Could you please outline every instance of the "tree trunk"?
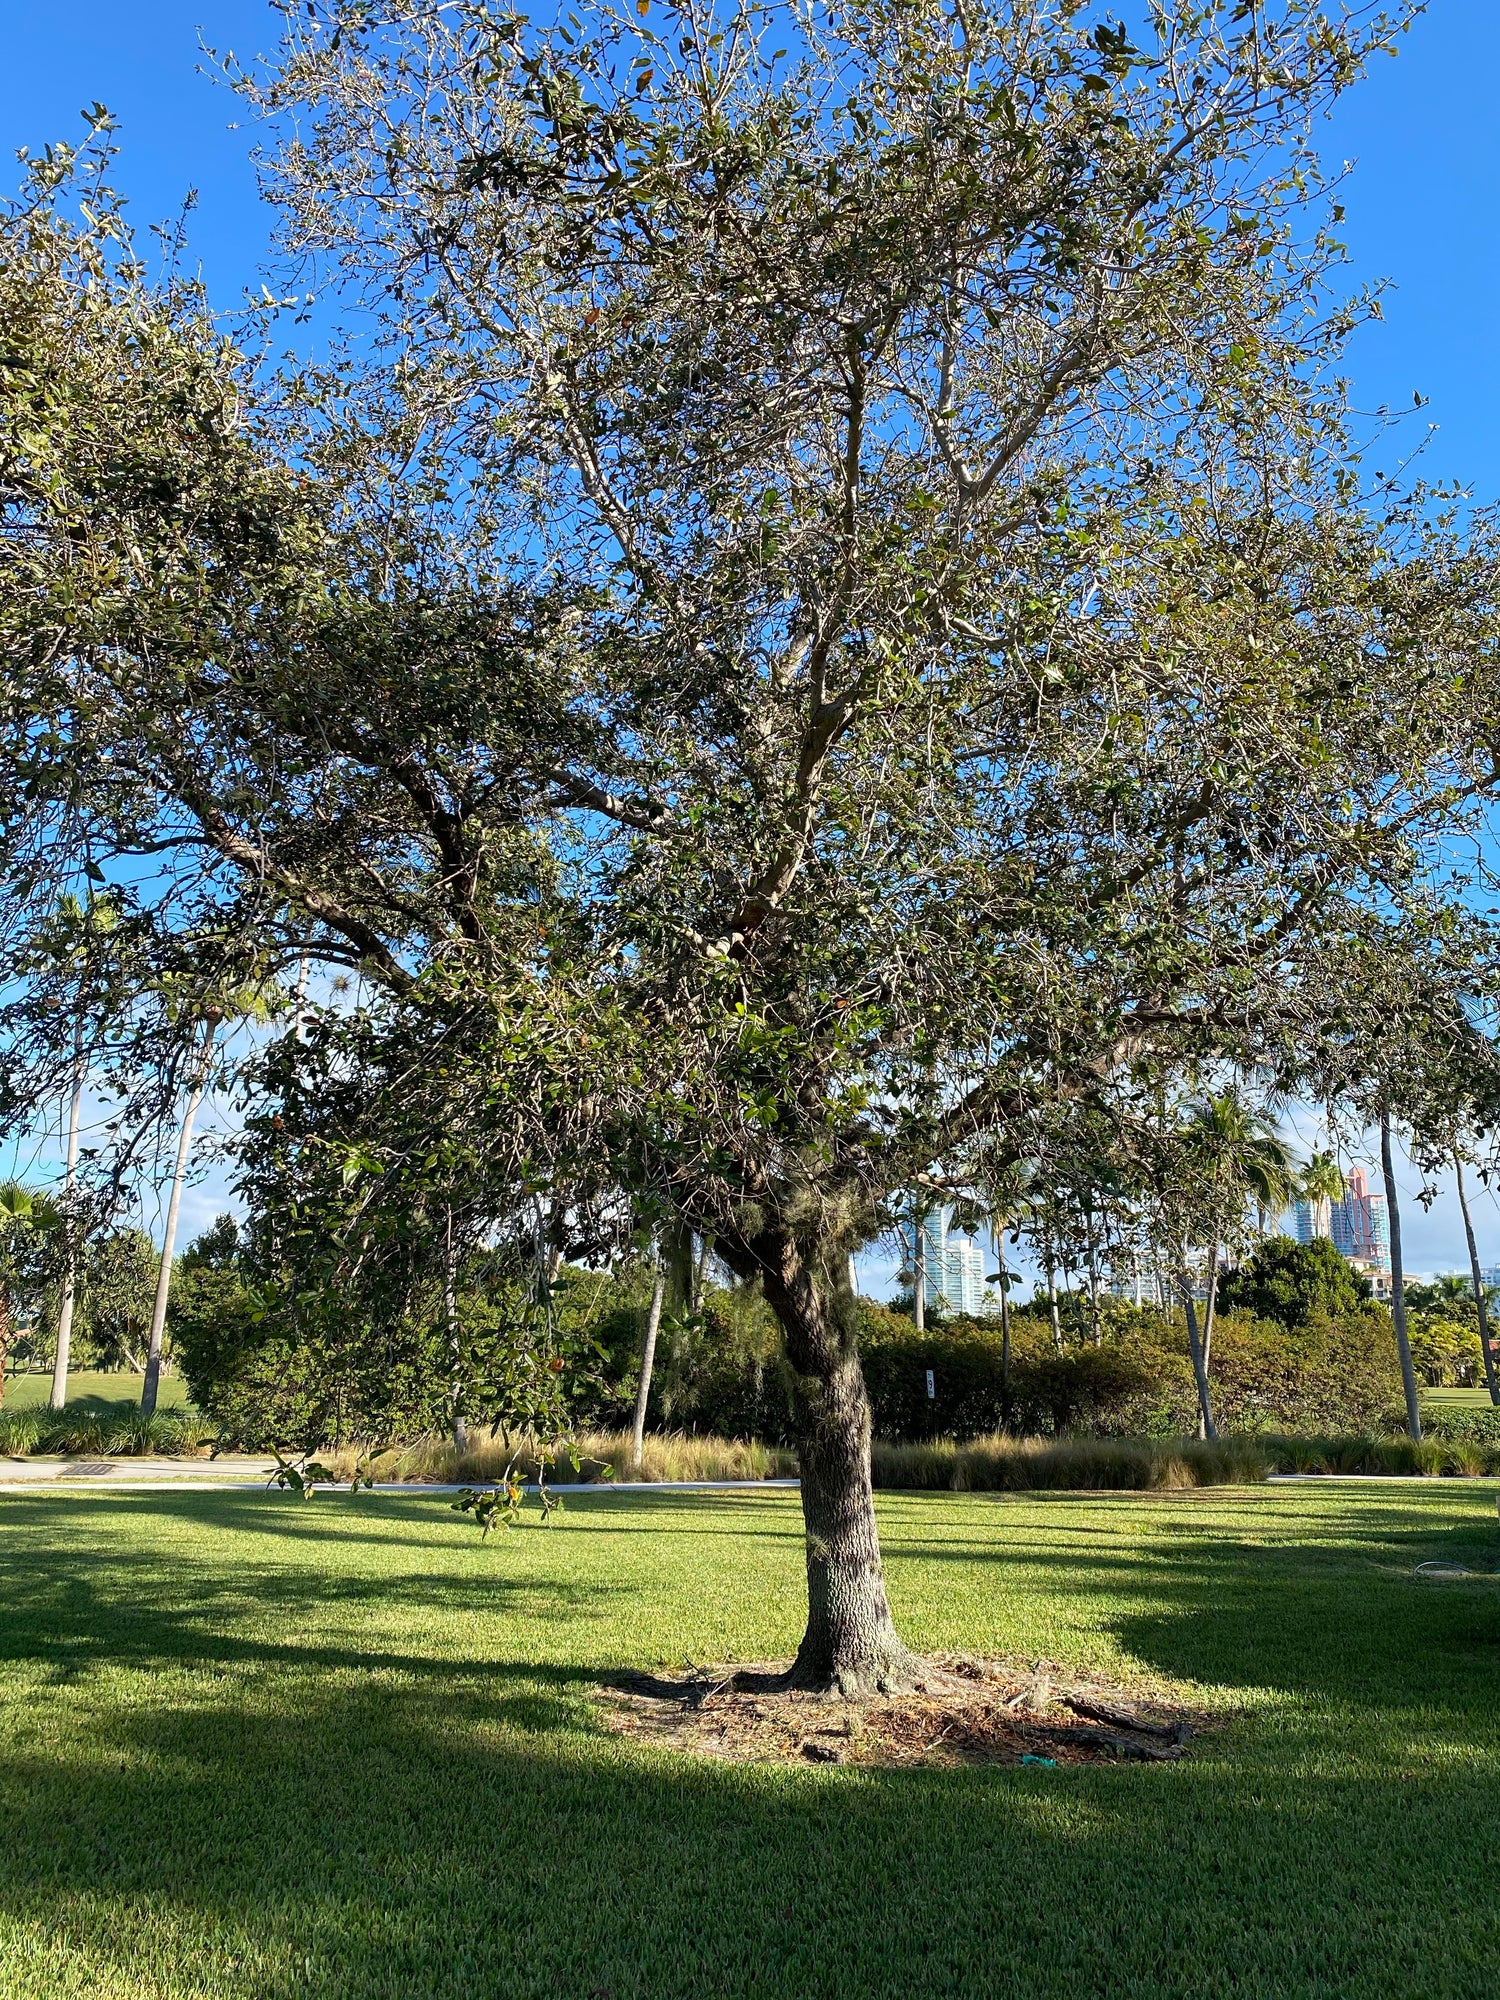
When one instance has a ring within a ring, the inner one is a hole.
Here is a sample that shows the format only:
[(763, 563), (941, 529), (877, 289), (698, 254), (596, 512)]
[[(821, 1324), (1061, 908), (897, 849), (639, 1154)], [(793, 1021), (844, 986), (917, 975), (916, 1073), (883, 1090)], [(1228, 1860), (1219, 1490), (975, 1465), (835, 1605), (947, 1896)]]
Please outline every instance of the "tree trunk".
[(793, 1381), (793, 1425), (798, 1447), (806, 1544), (808, 1621), (787, 1685), (849, 1696), (910, 1686), (922, 1667), (895, 1630), (885, 1591), (871, 1480), (871, 1413), (857, 1351), (857, 1315), (844, 1248), (830, 1245), (810, 1257), (790, 1236), (771, 1231), (752, 1240), (719, 1239), (720, 1255), (743, 1276), (761, 1275), (764, 1293), (782, 1328)]
[(1493, 1405), (1500, 1405), (1500, 1389), (1490, 1334), (1487, 1303), (1477, 1248), (1463, 1177), (1461, 1160), (1455, 1151), (1454, 1160), (1458, 1194), (1464, 1223), (1478, 1318), (1480, 1340), (1486, 1384)]
[(1051, 1327), (1055, 1347), (1060, 1353), (1063, 1346), (1060, 1322), (1058, 1296), (1056, 1282), (1055, 1269), (1049, 1251), (1045, 1266), (1047, 1292), (1049, 1304)]
[(1008, 1272), (1004, 1249), (1004, 1225), (995, 1238), (998, 1257), (1001, 1289), (1002, 1367), (1001, 1400), (1001, 1412), (1002, 1430), (1010, 1430), (1010, 1400), (1011, 1353), (1010, 1322), (1008, 1300)]
[(1217, 1270), (1221, 1244), (1219, 1238), (1216, 1233), (1212, 1243), (1207, 1279), (1203, 1337), (1202, 1345), (1204, 1374), (1208, 1376), (1211, 1365), (1212, 1340), (1216, 1319)]
[(81, 1049), (75, 1045), (73, 1082), (68, 1119), (62, 1222), (64, 1253), (64, 1266), (59, 1304), (55, 1360), (49, 1402), (51, 1410), (61, 1411), (66, 1405), (72, 1327), (75, 1303), (78, 1249), (76, 1219), (73, 1209), (79, 1151), (81, 1103), (84, 1080), (84, 1063)]
[(208, 1077), (215, 1024), (211, 1021), (206, 1025), (200, 1058), (183, 1114), (164, 1229), (162, 1253), (155, 1293), (141, 1403), (142, 1413), (153, 1413), (157, 1404), (164, 1332), (182, 1190), (190, 1152), (194, 1121)]
[(646, 1416), (666, 1283), (666, 1270), (664, 1261), (658, 1253), (655, 1276), (644, 1341), (640, 1375), (633, 1417), (632, 1435), (631, 1470), (639, 1473), (642, 1463)]
[(463, 1411), (463, 1352), (457, 1312), (456, 1279), (456, 1254), (453, 1238), (451, 1205), (446, 1213), (443, 1297), (445, 1328), (450, 1360), (450, 1420), (452, 1440), (457, 1459), (466, 1453), (469, 1443), (467, 1426)]
[(1392, 1281), (1392, 1313), (1401, 1368), (1409, 1434), (1413, 1441), (1420, 1441), (1422, 1434), (1420, 1409), (1408, 1336), (1398, 1196), (1392, 1161), (1390, 1118), (1388, 1108), (1381, 1107), (1381, 1157), (1389, 1220)]
[(915, 1220), (913, 1269), (914, 1273), (914, 1323), (919, 1332), (925, 1330), (925, 1255), (926, 1247), (925, 1224), (925, 1213), (918, 1212)]
[(1200, 1342), (1195, 1300), (1193, 1296), (1190, 1271), (1185, 1253), (1180, 1283), (1185, 1312), (1190, 1353), (1199, 1403), (1199, 1437), (1210, 1440), (1218, 1438), (1212, 1411), (1210, 1391), (1204, 1352)]

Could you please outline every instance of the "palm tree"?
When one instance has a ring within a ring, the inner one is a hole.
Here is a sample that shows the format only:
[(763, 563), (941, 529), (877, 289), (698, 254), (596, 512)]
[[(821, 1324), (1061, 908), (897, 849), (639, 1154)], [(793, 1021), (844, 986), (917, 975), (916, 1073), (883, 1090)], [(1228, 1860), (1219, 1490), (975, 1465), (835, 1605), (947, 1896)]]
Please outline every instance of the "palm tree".
[(31, 1238), (59, 1230), (63, 1214), (49, 1195), (12, 1180), (0, 1184), (0, 1406), (4, 1406), (5, 1372), (13, 1336), (13, 1293), (22, 1266), (23, 1248)]
[(1191, 1108), (1185, 1129), (1190, 1154), (1206, 1172), (1211, 1236), (1202, 1348), (1205, 1377), (1210, 1366), (1215, 1319), (1218, 1265), (1226, 1230), (1237, 1216), (1242, 1221), (1246, 1202), (1252, 1198), (1261, 1210), (1286, 1207), (1301, 1181), (1294, 1156), (1272, 1122), (1247, 1104), (1233, 1089), (1203, 1099)]
[(1297, 1198), (1314, 1206), (1323, 1201), (1331, 1203), (1343, 1199), (1347, 1191), (1345, 1176), (1333, 1154), (1314, 1150), (1301, 1172), (1295, 1192)]

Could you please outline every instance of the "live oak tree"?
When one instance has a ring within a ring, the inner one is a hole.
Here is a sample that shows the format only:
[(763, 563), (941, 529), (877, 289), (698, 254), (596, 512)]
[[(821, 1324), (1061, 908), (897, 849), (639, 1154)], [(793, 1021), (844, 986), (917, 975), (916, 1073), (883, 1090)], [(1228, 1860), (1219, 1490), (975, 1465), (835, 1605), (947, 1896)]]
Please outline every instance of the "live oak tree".
[[(883, 1588), (848, 1259), (918, 1186), (976, 1202), (1077, 1113), (1184, 1064), (1291, 1067), (1359, 970), (1439, 949), (1462, 971), (1483, 943), (1429, 842), (1483, 817), (1496, 776), (1491, 543), (1379, 485), (1362, 504), (1343, 424), (1336, 349), (1358, 313), (1333, 303), (1306, 124), (1400, 23), (1317, 5), (1161, 0), (1139, 40), (1064, 3), (608, 12), (546, 31), (484, 6), (348, 3), (298, 21), (276, 67), (242, 85), (288, 133), (267, 169), (290, 257), (349, 294), (349, 341), (259, 383), (181, 289), (161, 289), (38, 206), (11, 227), (2, 479), (15, 520), (5, 641), (28, 683), (12, 754), (16, 854), (171, 854), (156, 921), (205, 923), (358, 975), (381, 1077), (412, 1072), (377, 1046), (429, 1048), (476, 1202), (526, 1196), (594, 1245), (648, 1204), (763, 1289), (785, 1332), (802, 1469), (810, 1612), (793, 1679), (852, 1691), (911, 1673)], [(406, 1135), (352, 1165), (393, 1189), (430, 1171)]]

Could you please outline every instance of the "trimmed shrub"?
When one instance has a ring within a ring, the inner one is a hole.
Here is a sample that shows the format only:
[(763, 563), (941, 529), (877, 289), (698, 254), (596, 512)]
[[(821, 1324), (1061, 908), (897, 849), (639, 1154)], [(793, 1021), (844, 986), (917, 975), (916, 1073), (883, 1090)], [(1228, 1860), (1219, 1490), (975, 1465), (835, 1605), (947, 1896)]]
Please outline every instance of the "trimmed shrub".
[(1239, 1311), (1289, 1330), (1304, 1327), (1316, 1319), (1334, 1318), (1356, 1311), (1371, 1293), (1370, 1281), (1353, 1268), (1329, 1240), (1320, 1237), (1305, 1245), (1283, 1235), (1264, 1240), (1238, 1269), (1225, 1274), (1219, 1283), (1218, 1303), (1227, 1312)]
[(1262, 1482), (1272, 1468), (1272, 1457), (1259, 1440), (1229, 1439), (1207, 1444), (1196, 1439), (1074, 1439), (1063, 1441), (997, 1435), (962, 1444), (946, 1439), (914, 1444), (877, 1443), (872, 1459), (876, 1487), (968, 1491), (1101, 1490), (1172, 1490), (1207, 1485)]

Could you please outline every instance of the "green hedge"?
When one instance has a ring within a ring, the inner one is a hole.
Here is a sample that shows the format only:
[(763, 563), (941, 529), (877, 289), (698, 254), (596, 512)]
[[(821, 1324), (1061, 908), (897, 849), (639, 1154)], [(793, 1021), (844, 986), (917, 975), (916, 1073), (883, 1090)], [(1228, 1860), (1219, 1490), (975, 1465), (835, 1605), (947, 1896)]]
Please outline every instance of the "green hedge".
[[(999, 1327), (992, 1321), (957, 1321), (919, 1331), (903, 1316), (867, 1302), (862, 1307), (862, 1355), (877, 1435), (895, 1440), (983, 1437), (1003, 1427), (1028, 1435), (1180, 1436), (1196, 1430), (1197, 1411), (1183, 1325), (1156, 1310), (1112, 1307), (1099, 1346), (1075, 1334), (1061, 1353), (1055, 1348), (1048, 1320), (1026, 1311), (1013, 1315), (1008, 1413)], [(1337, 1319), (1321, 1316), (1295, 1331), (1235, 1314), (1220, 1318), (1210, 1364), (1216, 1420), (1223, 1430), (1239, 1433), (1372, 1433), (1389, 1427), (1389, 1413), (1401, 1390), (1390, 1316), (1379, 1306), (1364, 1306)], [(925, 1378), (930, 1368), (937, 1394), (929, 1400)]]

